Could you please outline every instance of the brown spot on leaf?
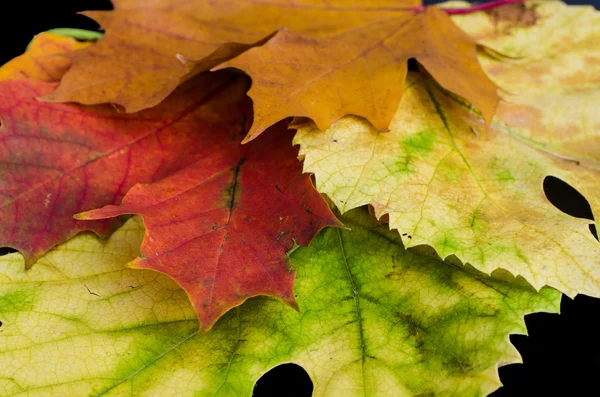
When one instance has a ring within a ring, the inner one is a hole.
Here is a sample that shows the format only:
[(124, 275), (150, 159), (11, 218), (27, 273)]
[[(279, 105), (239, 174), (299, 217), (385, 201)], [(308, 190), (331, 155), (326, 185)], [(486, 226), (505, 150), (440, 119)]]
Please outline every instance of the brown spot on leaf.
[(539, 16), (536, 10), (536, 4), (529, 7), (522, 3), (515, 3), (489, 9), (487, 12), (495, 27), (497, 33), (505, 33), (516, 27), (526, 27), (534, 25), (538, 21)]

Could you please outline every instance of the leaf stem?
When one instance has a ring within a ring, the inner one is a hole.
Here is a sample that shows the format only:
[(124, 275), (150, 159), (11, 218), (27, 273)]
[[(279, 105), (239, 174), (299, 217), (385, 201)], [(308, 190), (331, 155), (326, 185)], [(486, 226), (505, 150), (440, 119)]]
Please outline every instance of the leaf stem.
[(73, 28), (55, 28), (45, 31), (48, 33), (52, 33), (58, 35), (75, 38), (75, 39), (85, 41), (93, 41), (98, 40), (103, 37), (103, 33), (95, 31)]
[(479, 11), (485, 10), (497, 7), (504, 5), (516, 3), (523, 3), (525, 0), (497, 0), (486, 3), (478, 4), (465, 8), (440, 8), (444, 11), (449, 15), (457, 15), (473, 13)]

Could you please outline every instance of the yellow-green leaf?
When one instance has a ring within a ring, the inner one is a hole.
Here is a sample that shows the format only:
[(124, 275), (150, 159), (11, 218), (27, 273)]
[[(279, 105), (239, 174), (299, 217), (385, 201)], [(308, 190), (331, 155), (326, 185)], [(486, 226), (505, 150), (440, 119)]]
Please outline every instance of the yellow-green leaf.
[[(559, 1), (539, 1), (499, 8), (497, 13), (482, 13), (454, 16), (454, 22), (476, 38), (489, 50), (481, 53), (480, 62), (492, 80), (504, 90), (504, 101), (498, 110), (496, 119), (503, 127), (521, 135), (540, 150), (576, 162), (587, 168), (600, 169), (600, 44), (600, 13), (591, 6), (569, 6)], [(600, 197), (597, 190), (595, 195), (587, 196), (597, 210)]]
[(210, 332), (199, 333), (194, 313), (183, 292), (168, 278), (152, 271), (127, 269), (124, 265), (137, 255), (143, 233), (140, 220), (132, 218), (105, 243), (90, 234), (80, 235), (50, 251), (31, 269), (24, 273), (22, 256), (14, 253), (0, 258), (0, 396), (179, 396), (251, 396), (254, 383), (262, 374), (280, 363), (294, 362), (305, 367), (315, 385), (314, 396), (392, 396), (435, 395), (480, 396), (500, 387), (496, 366), (521, 360), (516, 350), (509, 342), (508, 334), (526, 332), (522, 315), (536, 311), (558, 312), (560, 293), (547, 288), (538, 293), (522, 281), (498, 272), (496, 279), (425, 255), (403, 250), (398, 234), (376, 224), (364, 209), (354, 211), (343, 220), (352, 230), (327, 229), (317, 236), (309, 247), (295, 250), (290, 261), (297, 270), (296, 292), (300, 313), (272, 298), (254, 298), (222, 317)]
[(365, 204), (372, 204), (378, 217), (389, 213), (390, 227), (400, 232), (407, 246), (426, 244), (433, 246), (442, 258), (452, 255), (486, 273), (501, 267), (525, 278), (537, 288), (550, 285), (572, 296), (578, 293), (600, 296), (600, 245), (588, 231), (590, 221), (572, 217), (555, 208), (546, 198), (542, 186), (546, 175), (558, 177), (578, 189), (588, 200), (594, 213), (600, 213), (600, 93), (600, 50), (596, 44), (600, 39), (600, 13), (589, 7), (568, 7), (559, 1), (516, 6), (516, 12), (529, 13), (525, 24), (523, 15), (498, 21), (498, 15), (481, 13), (454, 18), (457, 23), (496, 51), (481, 52), (480, 60), (485, 70), (505, 92), (489, 134), (467, 104), (446, 94), (416, 75), (411, 76), (409, 85), (388, 133), (378, 132), (362, 119), (348, 116), (323, 133), (308, 123), (299, 130), (294, 142), (301, 145), (300, 155), (305, 157), (305, 171), (315, 173), (318, 190), (328, 195), (343, 212)]

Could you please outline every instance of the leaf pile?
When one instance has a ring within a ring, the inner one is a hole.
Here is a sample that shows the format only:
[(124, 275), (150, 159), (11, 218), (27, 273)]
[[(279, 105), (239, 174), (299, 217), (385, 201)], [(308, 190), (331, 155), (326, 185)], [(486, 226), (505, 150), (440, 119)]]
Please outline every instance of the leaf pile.
[[(291, 255), (292, 266), (299, 271), (295, 286), (300, 314), (270, 297), (254, 299), (226, 314), (209, 333), (199, 332), (192, 307), (175, 283), (154, 271), (126, 269), (125, 264), (136, 256), (144, 231), (141, 220), (131, 219), (105, 242), (89, 234), (79, 235), (44, 255), (29, 272), (23, 272), (23, 259), (16, 253), (1, 258), (0, 291), (4, 328), (0, 341), (0, 360), (5, 363), (0, 370), (0, 388), (4, 395), (17, 395), (23, 390), (54, 395), (216, 396), (251, 395), (255, 380), (275, 365), (289, 361), (303, 365), (315, 383), (314, 395), (381, 396), (432, 394), (480, 395), (500, 387), (496, 366), (521, 360), (508, 338), (508, 333), (525, 333), (523, 316), (534, 311), (558, 312), (561, 293), (546, 287), (538, 293), (525, 283), (515, 283), (510, 274), (497, 280), (404, 249), (397, 234), (377, 225), (364, 210), (354, 210), (341, 220), (353, 230), (327, 229), (316, 237), (309, 248), (300, 248)], [(30, 377), (31, 365), (43, 376)]]
[[(306, 175), (302, 175), (289, 132), (276, 127), (255, 143), (240, 146), (250, 116), (250, 104), (245, 95), (247, 79), (227, 73), (218, 73), (190, 81), (154, 110), (121, 116), (108, 106), (91, 110), (65, 105), (49, 106), (33, 98), (53, 87), (40, 81), (28, 80), (11, 80), (0, 83), (6, 95), (0, 102), (0, 110), (4, 114), (3, 139), (7, 149), (0, 158), (5, 167), (3, 182), (10, 189), (1, 203), (2, 243), (19, 249), (31, 260), (50, 247), (81, 230), (92, 230), (104, 235), (114, 223), (103, 221), (93, 223), (77, 221), (72, 216), (87, 209), (124, 201), (120, 209), (107, 208), (86, 214), (85, 219), (105, 218), (127, 213), (143, 214), (148, 233), (140, 258), (131, 266), (150, 268), (169, 274), (189, 293), (203, 328), (210, 328), (221, 314), (252, 296), (263, 294), (279, 295), (293, 307), (293, 274), (287, 269), (286, 254), (296, 243), (304, 245), (323, 227), (339, 224)], [(62, 119), (70, 122), (55, 124)]]
[[(576, 187), (588, 199), (594, 213), (600, 210), (600, 114), (600, 51), (598, 47), (600, 14), (589, 7), (569, 7), (559, 2), (529, 2), (462, 14), (469, 4), (460, 2), (424, 7), (414, 0), (257, 2), (244, 0), (220, 2), (115, 0), (115, 11), (87, 12), (107, 30), (96, 44), (48, 33), (38, 34), (25, 53), (0, 68), (0, 244), (20, 251), (0, 258), (0, 362), (0, 395), (250, 396), (255, 382), (274, 366), (290, 361), (304, 366), (314, 383), (314, 396), (483, 396), (500, 387), (497, 366), (521, 361), (507, 336), (526, 332), (523, 316), (536, 311), (558, 312), (561, 293), (600, 296), (600, 245), (589, 232), (590, 221), (572, 217), (551, 206), (541, 187), (550, 174)], [(416, 58), (419, 70), (408, 70), (408, 59)]]
[[(589, 232), (588, 220), (573, 218), (552, 206), (540, 188), (546, 175), (553, 175), (575, 186), (589, 201), (594, 213), (600, 213), (600, 148), (596, 132), (600, 127), (597, 106), (600, 102), (599, 66), (600, 52), (588, 52), (589, 43), (598, 39), (597, 29), (593, 28), (600, 20), (590, 9), (542, 3), (535, 7), (541, 21), (520, 33), (528, 39), (513, 40), (520, 28), (513, 28), (511, 35), (492, 33), (493, 27), (484, 25), (478, 18), (460, 16), (461, 26), (487, 38), (482, 42), (499, 53), (522, 57), (518, 60), (498, 58), (498, 54), (481, 56), (484, 67), (507, 94), (501, 103), (488, 140), (477, 139), (483, 128), (464, 101), (442, 92), (423, 78), (414, 75), (387, 134), (381, 133), (357, 117), (347, 117), (323, 132), (306, 122), (295, 138), (305, 159), (305, 171), (315, 173), (318, 190), (327, 194), (342, 211), (366, 204), (372, 205), (377, 216), (389, 215), (390, 227), (399, 231), (406, 246), (431, 245), (442, 258), (453, 255), (487, 273), (501, 267), (524, 277), (537, 288), (550, 285), (572, 296), (579, 293), (600, 297), (600, 246)], [(578, 45), (566, 48), (564, 39), (576, 24)], [(556, 33), (544, 53), (535, 44), (550, 31)]]
[(254, 102), (255, 120), (246, 140), (251, 140), (271, 125), (289, 116), (311, 117), (322, 129), (347, 114), (357, 114), (371, 120), (378, 129), (386, 130), (402, 95), (408, 59), (415, 58), (446, 88), (464, 97), (484, 113), (486, 122), (491, 120), (498, 102), (496, 87), (480, 67), (476, 55), (476, 42), (454, 25), (446, 13), (435, 7), (426, 7), (421, 13), (414, 9), (420, 5), (417, 0), (380, 0), (368, 3), (354, 0), (327, 1), (289, 0), (273, 3), (238, 0), (223, 2), (189, 1), (178, 4), (168, 0), (154, 1), (114, 0), (115, 11), (96, 11), (84, 13), (99, 22), (108, 32), (97, 45), (71, 54), (72, 65), (55, 92), (45, 96), (45, 100), (62, 102), (73, 101), (86, 104), (109, 102), (121, 105), (130, 113), (158, 104), (183, 81), (212, 68), (230, 66), (242, 69), (253, 78), (253, 86), (249, 93)]

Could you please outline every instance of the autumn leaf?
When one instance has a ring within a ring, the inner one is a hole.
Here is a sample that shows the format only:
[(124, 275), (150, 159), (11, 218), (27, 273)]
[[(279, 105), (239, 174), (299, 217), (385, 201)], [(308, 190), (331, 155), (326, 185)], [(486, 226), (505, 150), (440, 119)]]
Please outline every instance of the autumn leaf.
[(202, 144), (206, 149), (205, 155), (196, 162), (163, 180), (150, 184), (136, 185), (128, 192), (120, 206), (109, 206), (77, 215), (78, 219), (101, 219), (126, 214), (140, 214), (148, 231), (141, 250), (142, 256), (131, 263), (131, 267), (153, 269), (169, 275), (185, 289), (198, 315), (201, 328), (209, 329), (222, 314), (250, 297), (258, 295), (277, 295), (293, 307), (297, 307), (293, 294), (294, 274), (288, 268), (287, 254), (296, 244), (307, 246), (314, 235), (325, 226), (341, 226), (323, 199), (313, 187), (309, 177), (301, 172), (301, 165), (296, 158), (297, 151), (291, 145), (292, 135), (281, 122), (252, 145), (240, 145), (241, 137), (204, 134)]
[[(545, 197), (541, 184), (547, 175), (553, 175), (573, 185), (589, 198), (593, 210), (598, 214), (600, 191), (598, 168), (575, 162), (544, 150), (546, 143), (559, 141), (558, 131), (547, 128), (530, 140), (517, 123), (502, 123), (502, 108), (488, 140), (482, 141), (474, 135), (481, 125), (464, 104), (438, 90), (421, 77), (414, 75), (398, 110), (389, 133), (381, 133), (359, 118), (347, 117), (323, 132), (310, 125), (300, 129), (294, 141), (302, 145), (300, 153), (305, 159), (305, 171), (315, 173), (318, 189), (329, 196), (343, 212), (366, 203), (373, 205), (377, 217), (389, 214), (389, 227), (399, 230), (407, 247), (425, 244), (433, 246), (442, 258), (453, 255), (487, 274), (500, 267), (525, 278), (537, 288), (550, 285), (572, 296), (579, 293), (600, 297), (600, 275), (598, 265), (600, 245), (588, 231), (590, 221), (572, 217), (555, 208)], [(580, 130), (576, 135), (584, 139), (585, 132)], [(590, 143), (597, 138), (590, 136)]]
[[(458, 16), (453, 17), (460, 27), (474, 36), (492, 52), (482, 54), (480, 61), (492, 79), (503, 88), (503, 103), (498, 109), (497, 122), (503, 124), (502, 128), (516, 131), (540, 150), (591, 169), (600, 170), (600, 113), (598, 109), (600, 102), (600, 53), (599, 38), (600, 13), (590, 6), (568, 6), (561, 2), (535, 2), (504, 7), (504, 12)], [(588, 200), (593, 201), (596, 215), (600, 206), (597, 193), (589, 191)]]
[(113, 221), (83, 222), (73, 219), (73, 214), (120, 201), (134, 184), (158, 180), (190, 164), (205, 153), (204, 136), (208, 134), (230, 136), (241, 133), (245, 119), (251, 117), (249, 101), (244, 98), (248, 83), (228, 73), (199, 78), (177, 91), (161, 105), (151, 110), (133, 115), (122, 114), (107, 106), (88, 108), (70, 105), (41, 103), (34, 98), (51, 91), (55, 85), (33, 80), (13, 80), (0, 82), (0, 112), (2, 119), (0, 130), (0, 194), (0, 246), (8, 246), (20, 250), (30, 265), (39, 255), (82, 230), (92, 230), (104, 236), (116, 225)]
[[(247, 83), (226, 74), (216, 74), (200, 78), (177, 91), (160, 107), (135, 115), (124, 115), (108, 107), (80, 107), (39, 103), (34, 97), (51, 91), (55, 85), (29, 79), (19, 80), (27, 76), (39, 77), (51, 82), (57, 80), (70, 64), (61, 54), (80, 44), (71, 38), (44, 33), (37, 36), (29, 46), (26, 53), (0, 68), (0, 75), (13, 81), (0, 82), (0, 113), (2, 117), (0, 128), (0, 206), (0, 246), (9, 246), (20, 250), (30, 265), (44, 252), (82, 230), (92, 230), (104, 236), (115, 226), (115, 222), (84, 222), (73, 220), (73, 214), (112, 203), (118, 203), (133, 184), (159, 179), (194, 161), (195, 156), (202, 155), (198, 131), (238, 131), (243, 120), (249, 117), (249, 104), (243, 99)], [(232, 120), (223, 119), (226, 113)]]
[[(497, 367), (521, 360), (508, 335), (526, 332), (523, 315), (538, 311), (558, 312), (561, 291), (600, 296), (600, 245), (589, 232), (590, 221), (570, 217), (548, 203), (541, 186), (549, 174), (570, 183), (587, 196), (594, 212), (599, 208), (600, 147), (598, 13), (590, 8), (569, 8), (559, 3), (527, 3), (461, 16), (447, 10), (467, 3), (425, 7), (412, 0), (280, 1), (270, 4), (241, 0), (220, 1), (117, 0), (115, 12), (91, 13), (109, 32), (97, 44), (62, 55), (80, 45), (74, 40), (43, 34), (36, 39), (27, 53), (0, 70), (0, 242), (23, 251), (0, 257), (0, 363), (0, 395), (117, 396), (251, 396), (255, 381), (276, 365), (293, 362), (305, 368), (314, 383), (314, 396), (483, 396), (500, 387)], [(55, 104), (36, 100), (47, 95), (80, 95), (90, 103), (111, 102), (141, 112), (126, 115), (119, 106)], [(341, 225), (302, 169), (300, 157), (324, 194), (344, 213)], [(279, 120), (295, 115), (296, 138)], [(420, 73), (407, 72), (407, 58), (418, 58)], [(253, 81), (237, 72), (216, 69), (233, 67), (247, 71)]]
[(73, 38), (45, 32), (42, 32), (34, 37), (30, 44), (26, 53), (13, 59), (0, 67), (0, 81), (30, 78), (30, 79), (48, 82), (58, 82), (64, 74), (71, 64), (70, 60), (60, 55), (68, 52), (83, 49), (91, 44), (88, 42), (79, 42)]
[[(318, 189), (330, 196), (343, 212), (370, 202), (378, 216), (389, 213), (390, 227), (400, 230), (408, 247), (428, 243), (443, 257), (454, 255), (487, 273), (500, 267), (523, 276), (537, 288), (550, 285), (572, 296), (578, 293), (599, 296), (598, 262), (600, 246), (588, 231), (589, 221), (571, 217), (554, 208), (545, 197), (542, 186), (545, 176), (553, 175), (576, 187), (589, 201), (594, 213), (600, 213), (599, 186), (600, 155), (597, 135), (600, 119), (597, 109), (600, 102), (598, 52), (589, 51), (590, 44), (599, 40), (597, 25), (600, 13), (588, 7), (566, 7), (562, 3), (552, 2), (517, 8), (524, 12), (536, 12), (536, 23), (523, 25), (520, 18), (502, 22), (498, 30), (484, 23), (495, 24), (498, 16), (482, 13), (457, 17), (458, 23), (496, 50), (493, 54), (482, 54), (482, 65), (507, 93), (499, 108), (489, 141), (482, 142), (474, 137), (482, 128), (463, 102), (442, 93), (415, 75), (393, 122), (390, 133), (381, 134), (358, 118), (346, 118), (323, 133), (312, 127), (303, 128), (294, 141), (302, 145), (301, 154), (305, 156), (305, 170), (315, 173)], [(535, 44), (543, 37), (553, 37), (542, 52)], [(571, 46), (566, 39), (567, 35), (576, 38)], [(513, 59), (498, 56), (499, 52), (511, 55)]]
[[(304, 176), (291, 143), (292, 135), (280, 126), (259, 143), (242, 147), (240, 142), (252, 117), (246, 92), (248, 85), (247, 77), (219, 72), (198, 77), (187, 83), (156, 108), (133, 115), (124, 115), (105, 107), (88, 108), (40, 103), (33, 98), (53, 86), (32, 79), (1, 82), (0, 111), (3, 115), (0, 140), (5, 149), (0, 155), (3, 175), (0, 185), (3, 196), (0, 202), (0, 244), (20, 249), (30, 264), (38, 255), (82, 230), (91, 230), (105, 236), (119, 220), (84, 222), (72, 218), (77, 212), (126, 201), (121, 210), (144, 213), (150, 234), (144, 246), (145, 257), (132, 265), (151, 268), (166, 273), (186, 289), (198, 313), (202, 327), (208, 330), (220, 315), (249, 297), (261, 294), (277, 295), (295, 307), (292, 291), (294, 275), (288, 268), (286, 253), (297, 244), (306, 245), (323, 226), (339, 224), (320, 195), (314, 189), (308, 176)], [(102, 218), (111, 217), (105, 210), (96, 213)]]
[(243, 0), (222, 2), (158, 0), (152, 3), (136, 0), (116, 0), (114, 11), (86, 12), (107, 30), (106, 36), (96, 45), (70, 55), (73, 65), (54, 92), (44, 97), (47, 101), (92, 104), (111, 102), (122, 105), (126, 111), (133, 112), (158, 104), (183, 81), (210, 69), (231, 66), (241, 68), (252, 77), (254, 83), (249, 94), (254, 101), (255, 121), (245, 141), (253, 139), (272, 124), (289, 116), (307, 116), (324, 128), (345, 115), (354, 114), (365, 117), (381, 130), (386, 131), (403, 92), (408, 58), (415, 58), (447, 89), (465, 98), (482, 112), (487, 124), (491, 120), (498, 102), (497, 88), (482, 70), (477, 60), (475, 41), (452, 23), (448, 15), (436, 7), (422, 7), (417, 0), (382, 0), (367, 3), (354, 0), (341, 0), (334, 3), (303, 0), (265, 3)]
[(32, 397), (44, 394), (72, 396), (96, 395), (113, 396), (251, 396), (254, 383), (261, 375), (280, 363), (294, 362), (304, 367), (314, 382), (314, 396), (450, 395), (483, 396), (500, 387), (497, 366), (520, 361), (519, 354), (509, 341), (509, 333), (526, 333), (523, 315), (535, 311), (558, 312), (561, 294), (547, 287), (537, 293), (527, 284), (498, 271), (495, 278), (403, 249), (398, 234), (377, 225), (362, 208), (342, 219), (352, 230), (326, 228), (315, 238), (309, 248), (298, 248), (290, 257), (298, 273), (295, 288), (300, 314), (273, 298), (254, 298), (224, 316), (209, 333), (198, 332), (194, 314), (183, 291), (172, 281), (157, 272), (127, 269), (124, 265), (136, 256), (144, 231), (138, 218), (131, 219), (104, 243), (91, 234), (81, 234), (46, 254), (31, 271), (23, 272), (23, 259), (16, 253), (0, 258), (0, 362), (0, 393), (4, 396), (24, 393)]

